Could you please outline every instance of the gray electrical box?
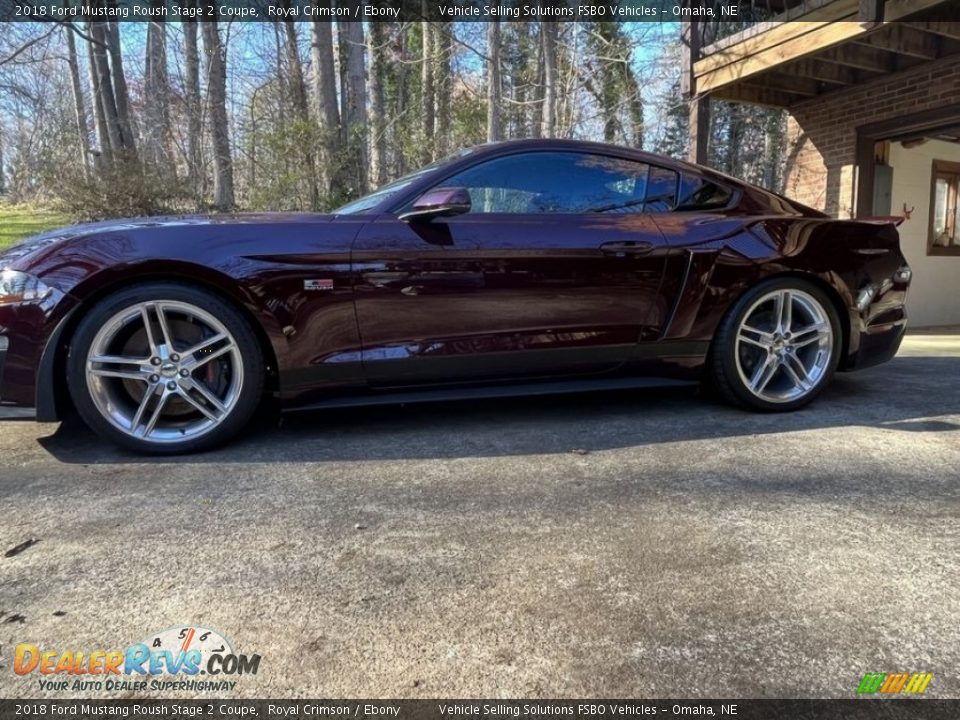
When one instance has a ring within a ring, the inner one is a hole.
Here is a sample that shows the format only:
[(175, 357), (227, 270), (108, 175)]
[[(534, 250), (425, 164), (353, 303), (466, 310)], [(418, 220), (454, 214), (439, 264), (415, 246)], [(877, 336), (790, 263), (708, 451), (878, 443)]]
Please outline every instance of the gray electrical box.
[(875, 165), (873, 195), (873, 210), (872, 214), (878, 216), (888, 216), (892, 214), (891, 209), (892, 199), (893, 167), (888, 165), (879, 165)]

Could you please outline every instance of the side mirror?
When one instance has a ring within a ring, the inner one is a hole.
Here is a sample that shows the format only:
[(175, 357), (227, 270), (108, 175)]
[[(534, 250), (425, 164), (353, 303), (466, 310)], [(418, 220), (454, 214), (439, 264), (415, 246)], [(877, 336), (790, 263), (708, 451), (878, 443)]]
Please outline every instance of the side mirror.
[(410, 222), (421, 221), (428, 222), (435, 218), (452, 216), (467, 213), (471, 210), (471, 199), (467, 189), (455, 187), (439, 188), (428, 191), (416, 199), (411, 209), (399, 216), (400, 221)]

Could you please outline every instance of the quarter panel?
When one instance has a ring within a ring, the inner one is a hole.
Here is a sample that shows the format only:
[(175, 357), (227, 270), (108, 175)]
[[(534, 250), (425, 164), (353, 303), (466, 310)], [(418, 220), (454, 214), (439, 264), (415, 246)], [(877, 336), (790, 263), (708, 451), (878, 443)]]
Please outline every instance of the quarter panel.
[[(43, 278), (46, 283), (67, 292), (78, 302), (94, 301), (114, 288), (148, 279), (176, 279), (208, 286), (242, 304), (263, 330), (277, 358), (281, 397), (292, 401), (310, 389), (327, 384), (362, 383), (358, 335), (353, 304), (349, 246), (364, 220), (359, 217), (330, 222), (328, 218), (308, 216), (280, 222), (193, 223), (119, 226), (91, 236), (77, 236), (44, 248), (20, 262), (31, 272)], [(312, 290), (305, 290), (305, 281), (323, 280)], [(353, 352), (354, 362), (347, 360)]]
[[(676, 295), (677, 300), (663, 339), (709, 342), (730, 306), (748, 289), (766, 278), (784, 274), (806, 276), (831, 288), (838, 299), (848, 337), (847, 360), (854, 364), (862, 336), (886, 331), (890, 325), (905, 323), (906, 286), (892, 281), (895, 271), (905, 264), (893, 225), (809, 217), (757, 216), (744, 215), (710, 216), (676, 213), (655, 216), (659, 226), (677, 252), (671, 254), (664, 282), (669, 289), (662, 296)], [(877, 288), (876, 298), (861, 310), (857, 306), (857, 295), (870, 285)]]

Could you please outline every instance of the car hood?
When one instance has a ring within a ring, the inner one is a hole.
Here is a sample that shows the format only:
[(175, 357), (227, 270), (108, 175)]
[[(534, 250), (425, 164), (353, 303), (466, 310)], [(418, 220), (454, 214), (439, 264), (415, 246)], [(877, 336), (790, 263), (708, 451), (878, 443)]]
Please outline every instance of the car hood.
[(162, 216), (105, 220), (99, 222), (83, 223), (52, 230), (26, 238), (0, 254), (0, 268), (43, 249), (76, 238), (141, 229), (164, 228), (183, 226), (242, 225), (289, 223), (315, 223), (329, 222), (336, 217), (331, 214), (301, 213), (236, 213), (233, 214)]

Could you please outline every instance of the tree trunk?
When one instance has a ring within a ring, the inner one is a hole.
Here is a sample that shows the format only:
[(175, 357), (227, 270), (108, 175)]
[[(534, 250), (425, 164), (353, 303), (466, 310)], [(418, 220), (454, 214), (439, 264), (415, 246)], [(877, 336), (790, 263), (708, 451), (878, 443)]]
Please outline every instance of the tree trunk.
[[(312, 35), (311, 49), (314, 93), (321, 134), (321, 180), (324, 196), (330, 198), (333, 193), (333, 183), (337, 174), (335, 167), (339, 147), (340, 119), (337, 101), (336, 75), (333, 51), (332, 23), (327, 21), (314, 20), (311, 26)], [(316, 6), (330, 7), (330, 0), (316, 0)]]
[(1, 132), (0, 134), (0, 195), (3, 195), (5, 192), (5, 179), (3, 159), (3, 137)]
[(92, 42), (87, 42), (88, 70), (93, 119), (98, 145), (96, 152), (91, 152), (96, 170), (100, 170), (104, 165), (112, 162), (112, 151), (106, 118), (99, 90), (99, 76)]
[[(147, 29), (145, 68), (143, 127), (143, 155), (145, 162), (156, 167), (163, 176), (170, 176), (174, 173), (170, 153), (170, 142), (171, 134), (169, 108), (170, 89), (167, 70), (166, 27), (163, 22), (149, 22)], [(162, 0), (153, 0), (153, 7), (163, 7)]]
[(631, 146), (637, 149), (642, 149), (643, 144), (644, 132), (643, 103), (639, 84), (633, 71), (625, 60), (623, 68), (628, 90), (631, 94), (628, 105), (630, 124), (630, 136), (629, 141)]
[(67, 59), (71, 80), (71, 85), (74, 103), (75, 118), (78, 137), (81, 165), (85, 179), (89, 176), (90, 167), (89, 146), (89, 137), (85, 106), (81, 83), (79, 67), (73, 31), (70, 27), (65, 27), (68, 55)]
[[(396, 60), (396, 85), (395, 118), (404, 118), (410, 106), (410, 95), (407, 51), (408, 45), (408, 33), (406, 27), (401, 27), (397, 33)], [(393, 131), (394, 142), (392, 144), (394, 148), (394, 176), (400, 176), (406, 174), (406, 157), (398, 137), (399, 129), (395, 123)]]
[(387, 177), (385, 97), (383, 80), (386, 73), (384, 58), (386, 40), (382, 23), (372, 22), (369, 27), (368, 41), (369, 45), (370, 69), (368, 77), (368, 92), (370, 100), (370, 180), (374, 186), (379, 186), (386, 182)]
[(616, 51), (616, 28), (612, 27), (607, 23), (595, 23), (598, 27), (597, 33), (603, 41), (600, 51), (607, 56), (599, 60), (602, 68), (600, 81), (601, 85), (601, 107), (603, 115), (604, 141), (610, 143), (616, 142), (621, 128), (618, 112), (621, 100), (618, 80), (620, 60), (613, 57)]
[(210, 138), (213, 149), (214, 171), (214, 206), (221, 211), (229, 211), (235, 207), (233, 180), (233, 172), (226, 104), (226, 70), (224, 53), (219, 34), (217, 21), (213, 19), (205, 19), (201, 25), (205, 59), (207, 67), (207, 122), (210, 132)]
[(90, 44), (91, 82), (96, 108), (97, 127), (103, 161), (108, 164), (112, 163), (115, 154), (122, 151), (123, 147), (106, 48), (107, 40), (104, 24), (100, 22), (88, 22), (87, 29), (91, 40)]
[(556, 133), (557, 103), (557, 39), (558, 29), (556, 21), (542, 21), (541, 26), (541, 33), (543, 60), (543, 99), (540, 129), (542, 137), (553, 137)]
[(351, 176), (351, 195), (361, 195), (366, 192), (367, 186), (366, 132), (367, 118), (364, 55), (365, 49), (362, 24), (358, 22), (338, 21), (338, 33), (340, 44), (341, 70), (341, 115), (349, 159), (348, 166)]
[(500, 46), (500, 27), (499, 20), (488, 21), (487, 31), (487, 141), (492, 142), (501, 140), (501, 89)]
[[(434, 141), (435, 118), (434, 114), (435, 108), (433, 61), (433, 23), (422, 20), (421, 24), (422, 57), (421, 62), (421, 108), (422, 130), (421, 158), (423, 163), (429, 163), (432, 159), (432, 148)], [(428, 0), (422, 0), (422, 11), (424, 16), (429, 15)]]
[[(286, 33), (286, 50), (291, 98), (301, 127), (299, 131), (306, 135), (311, 125), (306, 89), (302, 65), (299, 54), (298, 40), (295, 23), (289, 19), (283, 22)], [(303, 162), (308, 174), (308, 191), (310, 199), (310, 208), (315, 211), (319, 209), (320, 204), (317, 186), (316, 164), (311, 141), (303, 142)]]
[(435, 36), (434, 51), (435, 59), (434, 68), (436, 103), (436, 140), (434, 145), (435, 157), (443, 157), (450, 151), (451, 117), (451, 109), (450, 105), (451, 85), (452, 23), (442, 22), (437, 24), (437, 30)]
[(129, 107), (129, 96), (123, 68), (122, 53), (118, 25), (115, 21), (106, 23), (106, 33), (108, 40), (108, 46), (117, 114), (121, 136), (122, 146), (129, 155), (133, 156), (136, 151), (136, 144), (134, 136)]
[[(187, 118), (187, 148), (188, 182), (196, 201), (200, 204), (205, 194), (206, 176), (202, 162), (202, 103), (200, 87), (200, 65), (198, 45), (198, 25), (195, 19), (183, 21), (185, 66), (185, 99)], [(190, 7), (196, 7), (195, 2), (190, 2)]]

